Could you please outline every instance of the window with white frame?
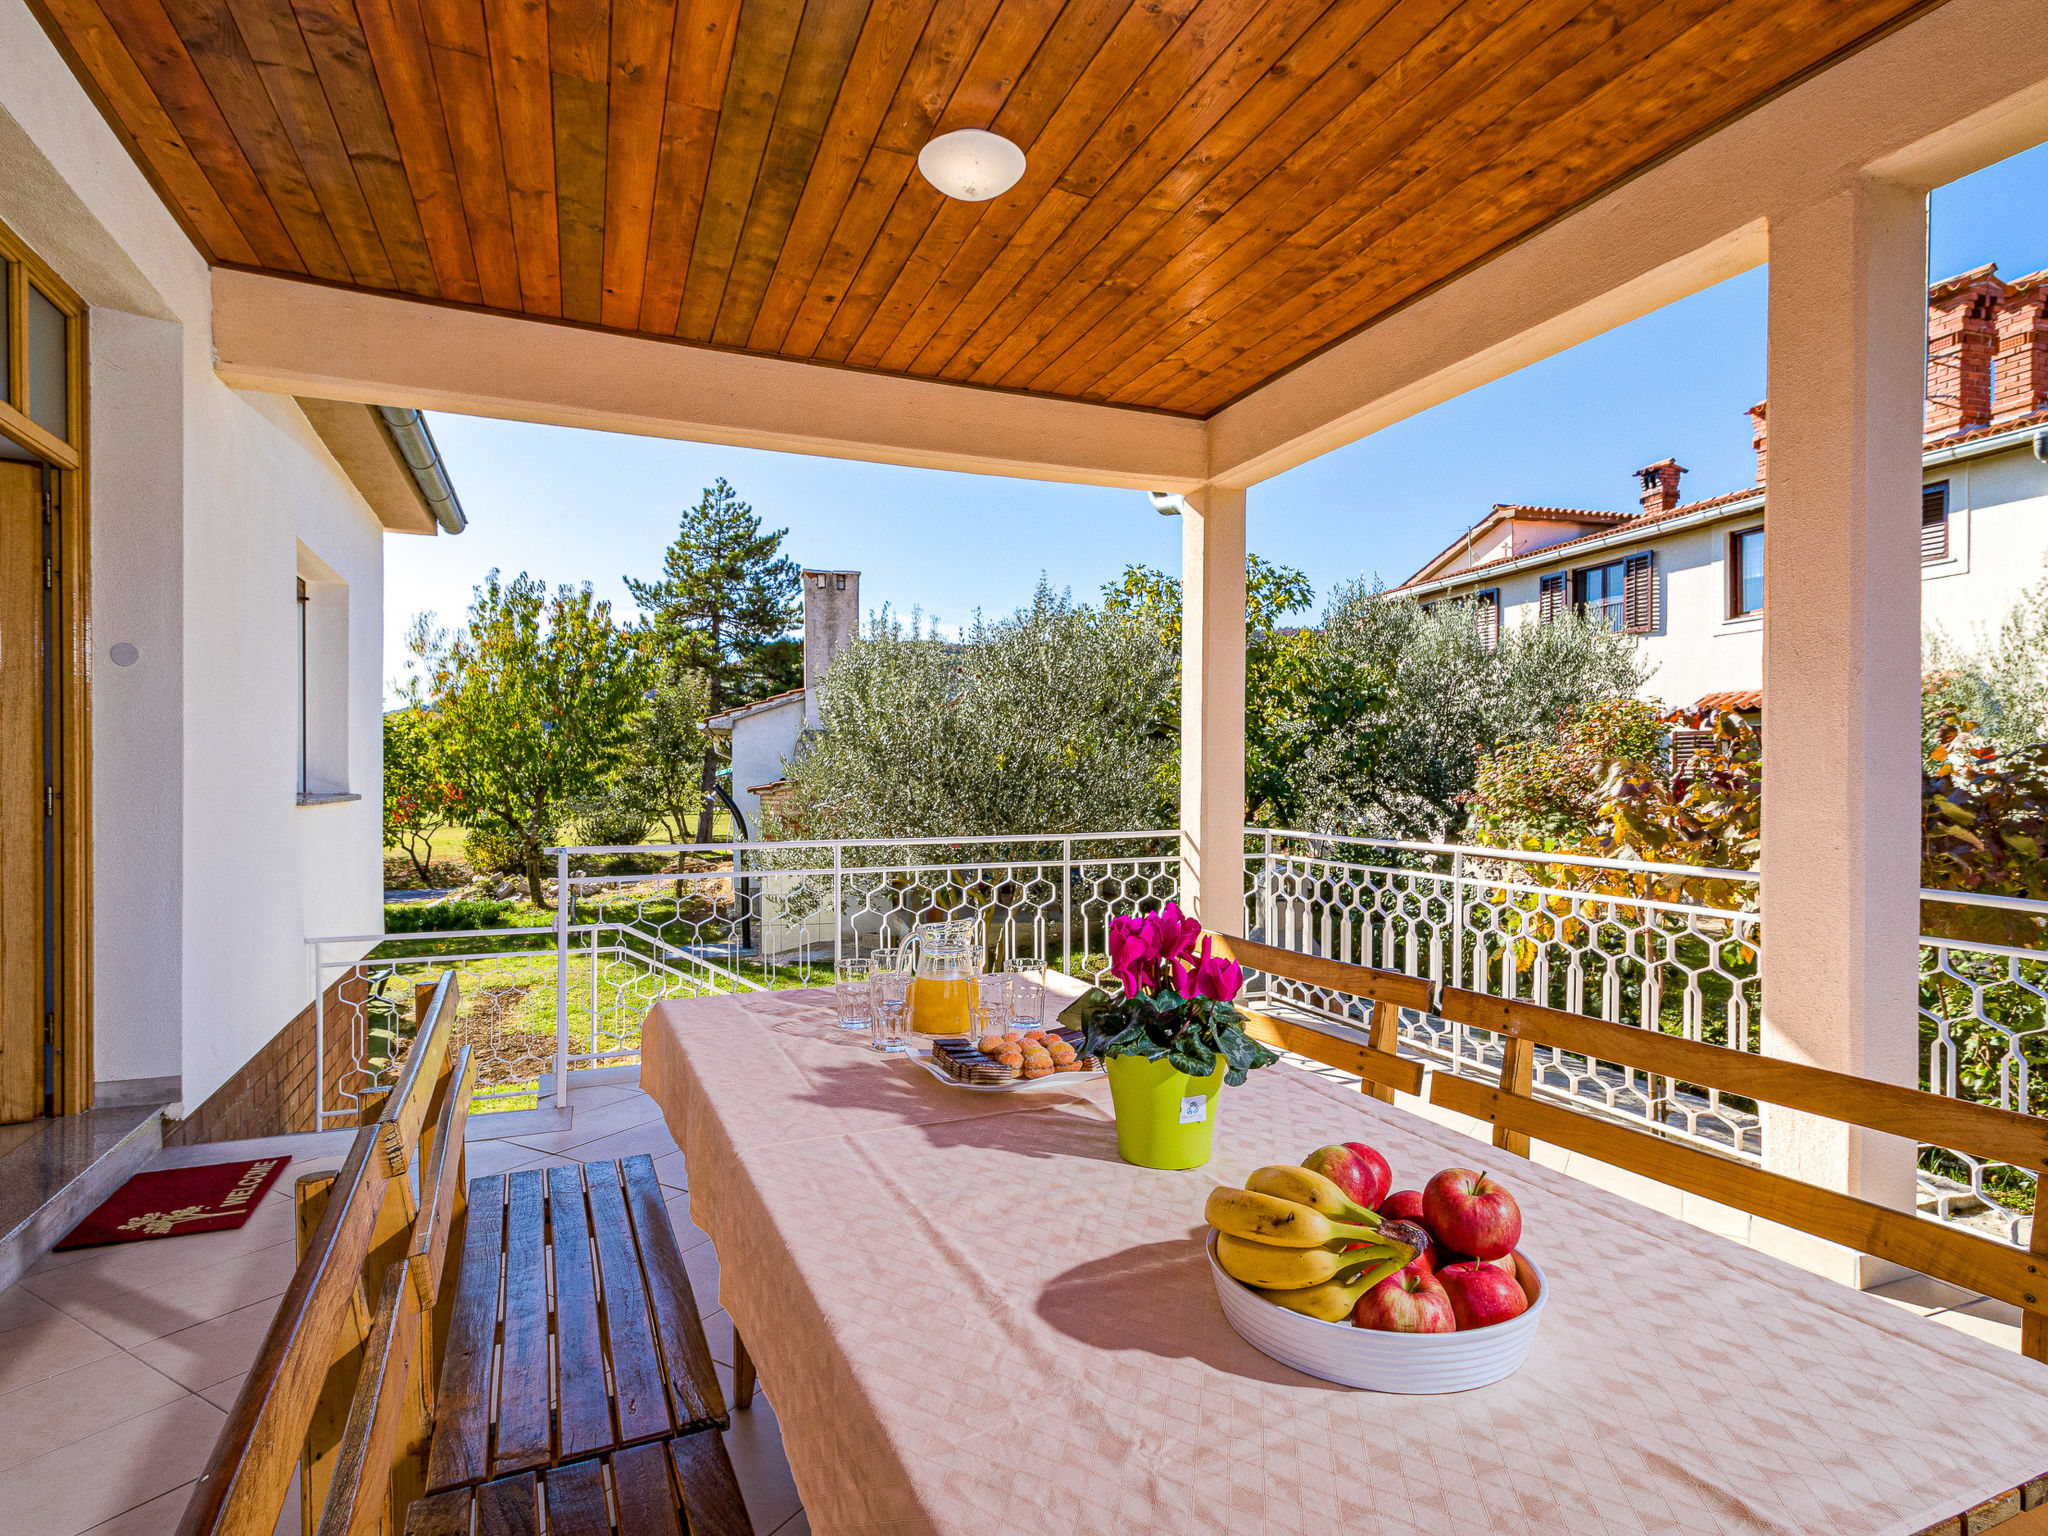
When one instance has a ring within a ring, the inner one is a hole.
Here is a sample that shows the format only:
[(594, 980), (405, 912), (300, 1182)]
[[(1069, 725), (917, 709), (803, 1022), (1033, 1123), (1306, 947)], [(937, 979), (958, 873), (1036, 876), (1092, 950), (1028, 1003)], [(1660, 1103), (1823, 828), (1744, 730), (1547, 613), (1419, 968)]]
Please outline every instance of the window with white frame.
[(349, 796), (348, 745), (349, 587), (332, 569), (301, 544), (296, 577), (298, 766), (297, 795), (302, 803)]

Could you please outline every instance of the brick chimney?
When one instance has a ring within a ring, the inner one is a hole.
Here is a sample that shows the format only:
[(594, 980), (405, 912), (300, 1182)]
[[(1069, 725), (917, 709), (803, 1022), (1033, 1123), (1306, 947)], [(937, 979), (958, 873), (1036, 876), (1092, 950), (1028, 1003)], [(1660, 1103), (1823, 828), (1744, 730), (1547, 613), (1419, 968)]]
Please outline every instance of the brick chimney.
[(1765, 485), (1767, 457), (1767, 399), (1748, 408), (1747, 414), (1751, 417), (1753, 425), (1752, 444), (1756, 457), (1756, 484)]
[(1992, 420), (2010, 420), (2048, 408), (2048, 269), (2018, 279), (2009, 284), (1997, 316), (1997, 350)]
[(1991, 418), (1993, 357), (1998, 341), (1998, 309), (2007, 287), (1995, 277), (1993, 263), (1933, 285), (1929, 291), (1926, 432), (1928, 438), (1940, 438), (1986, 425)]
[(1673, 459), (1669, 458), (1637, 471), (1642, 488), (1641, 503), (1645, 515), (1670, 511), (1679, 504), (1679, 480), (1686, 470)]

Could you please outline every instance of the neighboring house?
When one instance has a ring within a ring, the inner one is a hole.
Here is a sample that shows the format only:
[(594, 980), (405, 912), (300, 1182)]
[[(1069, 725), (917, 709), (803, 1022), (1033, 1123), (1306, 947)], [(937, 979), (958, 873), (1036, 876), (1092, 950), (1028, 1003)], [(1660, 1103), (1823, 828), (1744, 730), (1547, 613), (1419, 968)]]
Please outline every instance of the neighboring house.
[(463, 517), (417, 413), (229, 388), (216, 374), (210, 266), (24, 6), (0, 8), (0, 336), (21, 342), (0, 372), (0, 827), (0, 1121), (182, 1102), (187, 1139), (241, 1127), (310, 1129), (313, 977), (307, 938), (382, 930), (381, 733), (385, 535), (460, 531)]
[(731, 793), (747, 823), (747, 832), (755, 840), (763, 836), (762, 811), (765, 803), (771, 810), (784, 785), (785, 768), (795, 759), (805, 735), (822, 727), (818, 688), (831, 661), (859, 630), (859, 571), (803, 570), (803, 686), (709, 717), (706, 728), (730, 735)]
[[(1429, 603), (1470, 602), (1483, 635), (1498, 637), (1501, 624), (1542, 623), (1574, 607), (1600, 616), (1615, 629), (1640, 636), (1642, 659), (1654, 669), (1643, 691), (1674, 706), (1760, 708), (1768, 403), (1750, 408), (1758, 472), (1755, 486), (1688, 503), (1680, 500), (1681, 465), (1670, 458), (1638, 471), (1641, 507), (1633, 513), (1501, 504), (1395, 591)], [(2003, 283), (1988, 266), (1931, 287), (1921, 537), (1923, 622), (1964, 643), (1997, 626), (2016, 598), (2042, 578), (2048, 550), (2048, 271)]]

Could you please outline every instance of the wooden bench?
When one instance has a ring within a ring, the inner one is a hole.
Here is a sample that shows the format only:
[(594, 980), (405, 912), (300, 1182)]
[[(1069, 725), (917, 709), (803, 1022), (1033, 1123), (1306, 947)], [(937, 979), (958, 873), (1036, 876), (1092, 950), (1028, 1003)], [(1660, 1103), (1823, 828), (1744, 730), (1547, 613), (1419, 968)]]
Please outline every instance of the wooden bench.
[(728, 1414), (652, 1163), (645, 1155), (614, 1162), (529, 1170), (470, 1183), (467, 1232), (455, 1294), (426, 1487), (431, 1493), (568, 1462), (638, 1443), (728, 1426)]
[(1215, 953), (1265, 975), (1372, 1002), (1364, 1045), (1307, 1025), (1239, 1006), (1250, 1019), (1246, 1032), (1271, 1048), (1283, 1049), (1360, 1076), (1362, 1090), (1392, 1104), (1397, 1091), (1420, 1097), (1425, 1073), (1420, 1062), (1397, 1055), (1399, 1012), (1405, 1008), (1427, 1013), (1435, 1009), (1435, 985), (1427, 979), (1386, 970), (1324, 959), (1237, 937), (1204, 932)]
[(476, 1486), (431, 1494), (411, 1505), (405, 1536), (522, 1536), (627, 1536), (748, 1536), (752, 1529), (717, 1434), (692, 1434), (669, 1440), (645, 1443), (540, 1472), (515, 1474)]
[(1560, 1102), (1535, 1099), (1535, 1051), (1544, 1047), (1876, 1131), (2001, 1162), (2042, 1175), (2048, 1172), (2048, 1119), (1656, 1033), (1525, 1002), (1445, 987), (1440, 1006), (1442, 1018), (1502, 1036), (1505, 1058), (1498, 1087), (1437, 1072), (1430, 1081), (1430, 1101), (1493, 1124), (1495, 1145), (1526, 1156), (1532, 1138), (1643, 1174), (1656, 1181), (2015, 1305), (2023, 1311), (2022, 1352), (2048, 1361), (2048, 1225), (2035, 1221), (2030, 1250), (1760, 1168), (1719, 1152), (1678, 1143), (1650, 1125), (1641, 1130)]
[[(726, 1414), (671, 1228), (646, 1159), (552, 1171), (540, 1204), (540, 1249), (506, 1179), (465, 1181), (464, 1132), (476, 1073), (469, 1048), (452, 1049), (458, 997), (452, 973), (417, 997), (418, 1030), (374, 1121), (360, 1129), (340, 1173), (298, 1180), (300, 1263), (181, 1521), (180, 1536), (271, 1536), (297, 1477), (304, 1532), (328, 1536), (393, 1536), (411, 1521), (439, 1530), (456, 1502), (502, 1512), (515, 1531), (522, 1488), (530, 1518), (561, 1505), (549, 1531), (613, 1530), (582, 1521), (593, 1479), (619, 1496), (620, 1532), (710, 1531), (746, 1536), (745, 1509), (719, 1434)], [(515, 1409), (520, 1470), (496, 1483), (488, 1479), (506, 1463), (496, 1444), (505, 1402)], [(570, 1343), (537, 1382), (528, 1372), (535, 1327), (543, 1347), (566, 1326)], [(506, 1233), (521, 1233), (509, 1271), (521, 1278), (500, 1323)], [(491, 1386), (507, 1326), (516, 1340), (514, 1376)], [(529, 1284), (535, 1251), (555, 1271), (536, 1299)], [(434, 1471), (466, 1482), (427, 1499)], [(533, 1430), (535, 1403), (547, 1409), (546, 1434)], [(557, 1402), (566, 1406), (572, 1433), (559, 1432)], [(626, 1362), (606, 1353), (615, 1344), (638, 1351)], [(586, 1267), (577, 1271), (576, 1221)], [(596, 1404), (609, 1418), (599, 1434)]]

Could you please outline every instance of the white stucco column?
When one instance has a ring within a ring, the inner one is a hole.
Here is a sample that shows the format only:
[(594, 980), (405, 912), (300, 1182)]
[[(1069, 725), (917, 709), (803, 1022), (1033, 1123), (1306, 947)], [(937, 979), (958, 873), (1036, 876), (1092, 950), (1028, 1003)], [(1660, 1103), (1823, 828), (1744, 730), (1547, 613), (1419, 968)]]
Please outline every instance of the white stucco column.
[(1183, 520), (1183, 664), (1180, 781), (1183, 904), (1217, 933), (1243, 933), (1246, 491), (1208, 485), (1187, 495)]
[[(1925, 369), (1926, 197), (1896, 185), (1867, 180), (1771, 226), (1762, 841), (1763, 1045), (1766, 1054), (1901, 1084), (1916, 1081), (1919, 842), (1920, 595), (1918, 486)], [(1912, 1204), (1914, 1149), (1905, 1141), (1775, 1110), (1766, 1114), (1766, 1164), (1774, 1170), (1903, 1208)], [(1822, 1267), (1868, 1284), (1870, 1266), (1838, 1253)]]

